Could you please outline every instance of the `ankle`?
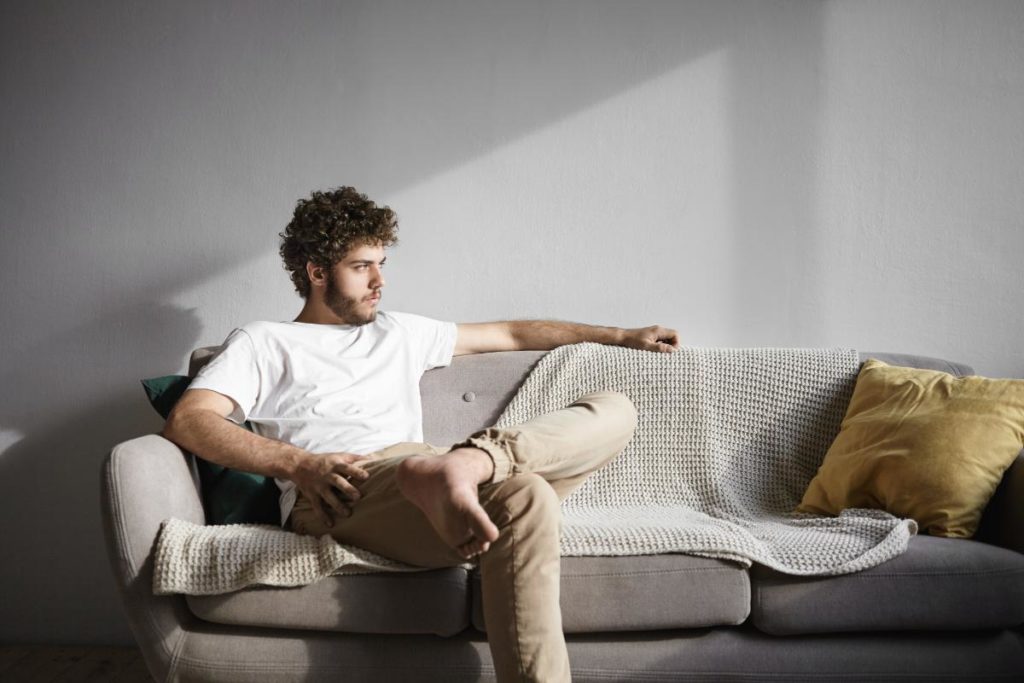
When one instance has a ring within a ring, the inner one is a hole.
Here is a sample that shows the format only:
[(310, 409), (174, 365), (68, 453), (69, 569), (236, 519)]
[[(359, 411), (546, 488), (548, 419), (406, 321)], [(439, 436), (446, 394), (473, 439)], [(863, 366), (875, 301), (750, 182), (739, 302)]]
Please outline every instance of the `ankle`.
[(486, 483), (492, 480), (495, 470), (493, 460), (488, 452), (480, 448), (472, 446), (468, 446), (455, 449), (449, 452), (455, 457), (463, 458), (472, 468), (475, 480), (478, 485)]

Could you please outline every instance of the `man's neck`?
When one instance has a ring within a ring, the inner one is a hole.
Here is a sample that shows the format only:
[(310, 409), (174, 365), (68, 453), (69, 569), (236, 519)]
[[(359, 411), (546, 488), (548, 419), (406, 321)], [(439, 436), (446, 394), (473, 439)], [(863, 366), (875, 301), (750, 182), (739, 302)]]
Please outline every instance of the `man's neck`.
[(331, 310), (321, 303), (308, 300), (298, 315), (293, 322), (315, 324), (332, 325), (345, 324), (345, 322), (339, 319)]

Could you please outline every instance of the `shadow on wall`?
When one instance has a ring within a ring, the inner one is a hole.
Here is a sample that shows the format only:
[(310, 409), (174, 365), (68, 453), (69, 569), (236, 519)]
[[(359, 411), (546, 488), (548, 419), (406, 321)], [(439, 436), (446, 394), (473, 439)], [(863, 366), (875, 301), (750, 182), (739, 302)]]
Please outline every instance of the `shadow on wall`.
[[(167, 349), (188, 348), (200, 331), (195, 312), (142, 302), (135, 307), (94, 321), (19, 357), (17, 367), (4, 367), (0, 385), (21, 391), (5, 391), (0, 398), (0, 425), (25, 435), (0, 455), (0, 478), (5, 484), (5, 514), (0, 517), (0, 534), (11, 543), (11, 560), (0, 564), (0, 584), (5, 585), (5, 642), (34, 642), (99, 643), (123, 640), (122, 611), (113, 596), (99, 513), (99, 475), (101, 462), (114, 443), (159, 430), (163, 423), (146, 401), (139, 380), (180, 364), (178, 354)], [(64, 362), (77, 356), (98, 359), (93, 367)], [(119, 357), (125, 339), (130, 339), (135, 352)]]
[[(117, 441), (158, 429), (137, 380), (176, 369), (200, 339), (200, 318), (191, 311), (158, 303), (265, 253), (268, 244), (251, 236), (277, 233), (281, 207), (339, 177), (384, 198), (717, 50), (729, 50), (735, 69), (729, 89), (735, 111), (736, 275), (744, 285), (730, 316), (755, 322), (772, 310), (759, 278), (808, 278), (794, 244), (812, 244), (814, 170), (809, 155), (818, 112), (819, 3), (618, 2), (613, 0), (517, 3), (464, 0), (440, 2), (349, 2), (322, 6), (237, 3), (139, 6), (129, 3), (4, 6), (0, 60), (8, 106), (2, 115), (5, 165), (0, 169), (3, 225), (19, 227), (20, 250), (2, 255), (9, 347), (0, 370), (6, 391), (0, 401), (0, 426), (25, 436), (0, 454), (0, 474), (10, 490), (2, 529), (19, 563), (5, 563), (0, 575), (13, 599), (4, 607), (0, 639), (15, 642), (115, 642), (126, 632), (111, 592), (82, 590), (108, 578), (96, 500), (99, 462)], [(758, 227), (783, 221), (793, 229), (782, 243)], [(764, 172), (777, 157), (787, 159), (785, 177)], [(793, 185), (806, 185), (807, 194), (777, 202)], [(61, 202), (44, 201), (52, 187), (62, 188)], [(56, 284), (39, 286), (42, 273)]]

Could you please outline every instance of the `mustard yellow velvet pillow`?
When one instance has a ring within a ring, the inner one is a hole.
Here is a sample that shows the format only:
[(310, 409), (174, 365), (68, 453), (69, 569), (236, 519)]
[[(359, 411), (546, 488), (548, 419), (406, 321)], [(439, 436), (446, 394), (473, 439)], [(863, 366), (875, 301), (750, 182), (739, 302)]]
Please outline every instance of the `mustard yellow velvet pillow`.
[(803, 512), (834, 515), (846, 508), (880, 508), (900, 517), (916, 519), (921, 529), (933, 535), (968, 538), (975, 533), (983, 511), (1006, 470), (1024, 446), (1024, 380), (990, 379), (974, 376), (958, 378), (944, 372), (892, 366), (872, 358), (862, 365), (842, 427), (796, 510)]

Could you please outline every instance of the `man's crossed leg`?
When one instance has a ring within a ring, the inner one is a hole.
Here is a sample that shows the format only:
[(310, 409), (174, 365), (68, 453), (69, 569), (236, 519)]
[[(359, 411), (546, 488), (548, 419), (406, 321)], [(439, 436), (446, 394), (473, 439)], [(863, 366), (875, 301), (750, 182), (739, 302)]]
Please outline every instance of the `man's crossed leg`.
[(487, 428), (448, 449), (421, 443), (400, 443), (372, 454), (360, 464), (370, 477), (358, 485), (361, 496), (348, 517), (335, 516), (333, 527), (327, 527), (316, 515), (309, 500), (300, 494), (288, 522), (297, 533), (332, 536), (338, 540), (414, 566), (434, 568), (463, 564), (468, 556), (479, 556), (485, 623), (499, 681), (570, 681), (569, 664), (562, 628), (559, 601), (560, 567), (560, 504), (586, 477), (619, 454), (632, 437), (638, 416), (626, 395), (604, 391), (584, 395), (567, 407), (508, 428)]

